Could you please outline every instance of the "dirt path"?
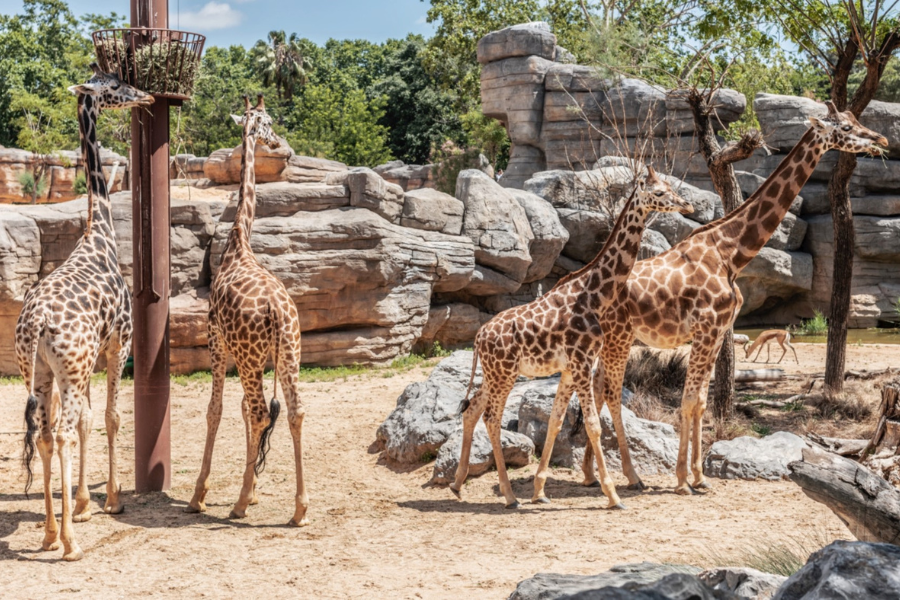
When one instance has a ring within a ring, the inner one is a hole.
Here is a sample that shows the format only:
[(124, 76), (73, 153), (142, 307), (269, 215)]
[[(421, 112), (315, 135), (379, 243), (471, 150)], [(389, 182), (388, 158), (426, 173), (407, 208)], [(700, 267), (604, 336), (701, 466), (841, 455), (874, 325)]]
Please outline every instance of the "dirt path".
[[(207, 515), (186, 515), (181, 510), (190, 497), (201, 459), (209, 384), (202, 381), (173, 385), (173, 488), (166, 493), (135, 496), (131, 462), (133, 450), (132, 387), (122, 390), (123, 426), (119, 436), (125, 512), (113, 518), (102, 513), (106, 460), (103, 420), (105, 383), (93, 386), (95, 426), (91, 439), (90, 485), (95, 506), (92, 521), (76, 525), (76, 535), (87, 556), (77, 564), (62, 563), (61, 552), (40, 553), (43, 519), (40, 482), (29, 500), (24, 498), (20, 464), (24, 395), (21, 383), (0, 386), (0, 598), (44, 598), (66, 592), (67, 597), (110, 598), (145, 596), (165, 597), (342, 598), (506, 598), (519, 580), (540, 572), (595, 573), (615, 564), (645, 560), (703, 564), (779, 538), (846, 538), (846, 529), (826, 508), (807, 499), (793, 483), (715, 481), (711, 493), (684, 499), (671, 493), (675, 477), (646, 478), (656, 488), (641, 496), (619, 489), (630, 510), (606, 512), (598, 490), (579, 487), (580, 473), (558, 469), (547, 485), (554, 504), (507, 512), (496, 495), (496, 472), (468, 482), (462, 504), (445, 489), (428, 487), (430, 464), (403, 473), (383, 465), (368, 450), (377, 428), (408, 383), (426, 378), (428, 369), (419, 368), (387, 378), (379, 371), (337, 382), (304, 384), (302, 392), (308, 404), (306, 458), (311, 495), (310, 526), (299, 530), (285, 527), (293, 508), (293, 469), (287, 425), (278, 423), (267, 468), (259, 483), (260, 504), (250, 508), (248, 519), (234, 522), (226, 518), (238, 493), (244, 448), (238, 380), (227, 380), (224, 413), (215, 454)], [(851, 368), (870, 368), (900, 357), (900, 347), (888, 351), (850, 348)], [(518, 497), (528, 499), (536, 464), (510, 472)], [(800, 345), (801, 367), (815, 371), (819, 349)], [(35, 481), (41, 482), (39, 459)]]

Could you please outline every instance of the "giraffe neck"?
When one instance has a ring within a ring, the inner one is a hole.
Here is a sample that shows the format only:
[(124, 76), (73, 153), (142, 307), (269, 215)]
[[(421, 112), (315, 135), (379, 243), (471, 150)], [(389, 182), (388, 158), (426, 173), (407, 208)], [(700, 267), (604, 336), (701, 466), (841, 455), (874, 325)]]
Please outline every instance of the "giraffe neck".
[(560, 280), (556, 286), (578, 278), (586, 283), (585, 289), (594, 296), (591, 307), (596, 310), (602, 310), (617, 296), (628, 280), (637, 257), (646, 223), (648, 212), (639, 206), (634, 192), (623, 208), (605, 244), (596, 257), (584, 267)]
[[(101, 163), (99, 147), (96, 137), (96, 125), (99, 114), (99, 109), (94, 98), (89, 95), (80, 95), (78, 105), (78, 117), (84, 167), (86, 176), (88, 199), (87, 218), (84, 235), (88, 238), (94, 231), (114, 239), (111, 203), (109, 199), (107, 186)], [(103, 225), (99, 228), (94, 226), (95, 221)]]
[(245, 124), (242, 139), (241, 169), (239, 195), (235, 219), (231, 234), (233, 238), (232, 243), (249, 250), (249, 240), (255, 215), (256, 202), (255, 195), (255, 149), (256, 141), (249, 131), (249, 117)]
[(721, 238), (718, 247), (729, 268), (735, 276), (759, 253), (778, 228), (798, 194), (808, 180), (827, 149), (822, 138), (811, 128), (806, 133), (768, 178), (746, 202), (725, 217), (711, 224), (709, 231), (720, 232)]

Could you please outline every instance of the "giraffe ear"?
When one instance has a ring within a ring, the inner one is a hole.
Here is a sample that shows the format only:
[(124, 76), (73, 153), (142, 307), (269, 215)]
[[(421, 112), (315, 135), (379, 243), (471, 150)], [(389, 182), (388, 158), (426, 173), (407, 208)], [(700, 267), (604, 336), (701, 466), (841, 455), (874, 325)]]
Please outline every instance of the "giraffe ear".
[(813, 116), (809, 116), (808, 121), (811, 127), (815, 129), (821, 130), (825, 130), (825, 123), (818, 118)]
[(244, 122), (244, 118), (245, 117), (232, 114), (231, 113), (231, 117), (237, 125), (242, 126)]
[(84, 95), (93, 93), (94, 89), (94, 86), (88, 83), (79, 84), (68, 87), (67, 90), (76, 96), (80, 94)]

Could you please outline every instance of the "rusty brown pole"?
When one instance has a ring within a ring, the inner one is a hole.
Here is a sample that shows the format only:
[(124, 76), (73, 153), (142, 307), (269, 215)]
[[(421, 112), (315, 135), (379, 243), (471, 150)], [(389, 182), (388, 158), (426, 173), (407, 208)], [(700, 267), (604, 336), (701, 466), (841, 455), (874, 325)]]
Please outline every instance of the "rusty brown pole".
[[(133, 288), (134, 316), (133, 355), (134, 359), (135, 485), (137, 492), (160, 491), (169, 489), (171, 480), (169, 369), (169, 303), (170, 251), (169, 144), (169, 100), (157, 97), (149, 109), (132, 109), (132, 146), (131, 150), (133, 217)], [(131, 27), (168, 28), (168, 0), (131, 0)]]

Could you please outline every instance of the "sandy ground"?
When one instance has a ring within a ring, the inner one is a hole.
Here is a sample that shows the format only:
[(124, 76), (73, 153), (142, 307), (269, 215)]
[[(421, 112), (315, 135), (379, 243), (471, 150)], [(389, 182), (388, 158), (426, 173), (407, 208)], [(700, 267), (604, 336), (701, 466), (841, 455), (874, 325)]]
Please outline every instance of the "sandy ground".
[[(825, 540), (848, 537), (845, 528), (828, 509), (808, 499), (790, 482), (715, 481), (709, 494), (685, 498), (673, 494), (674, 476), (645, 478), (654, 488), (640, 495), (624, 490), (625, 477), (615, 474), (628, 511), (605, 511), (599, 490), (580, 487), (580, 472), (558, 469), (547, 484), (553, 504), (505, 510), (497, 493), (496, 471), (468, 482), (462, 503), (446, 489), (427, 486), (432, 466), (398, 469), (385, 465), (369, 450), (375, 431), (407, 384), (427, 377), (427, 367), (389, 376), (378, 371), (335, 382), (302, 384), (302, 394), (308, 404), (305, 439), (307, 479), (311, 493), (310, 526), (299, 530), (284, 526), (293, 513), (293, 469), (290, 437), (285, 422), (277, 424), (268, 466), (259, 483), (260, 505), (252, 506), (246, 519), (237, 521), (226, 518), (238, 494), (244, 450), (239, 381), (228, 379), (206, 515), (183, 514), (199, 469), (210, 383), (198, 382), (172, 385), (173, 485), (167, 493), (133, 494), (133, 387), (127, 382), (120, 399), (124, 422), (119, 437), (125, 512), (114, 517), (102, 514), (107, 464), (103, 422), (105, 383), (92, 386), (95, 419), (88, 478), (95, 510), (91, 521), (75, 525), (76, 536), (86, 555), (80, 563), (64, 563), (60, 551), (41, 553), (43, 510), (39, 459), (31, 499), (24, 498), (20, 464), (25, 394), (21, 383), (0, 385), (0, 598), (43, 598), (65, 593), (67, 597), (110, 598), (145, 596), (165, 597), (342, 598), (506, 598), (518, 581), (539, 572), (595, 573), (616, 564), (646, 560), (706, 565), (780, 539)], [(848, 368), (876, 368), (900, 364), (900, 346), (850, 348)], [(819, 372), (825, 345), (798, 345), (802, 372)], [(535, 463), (510, 473), (519, 499), (529, 499)]]

